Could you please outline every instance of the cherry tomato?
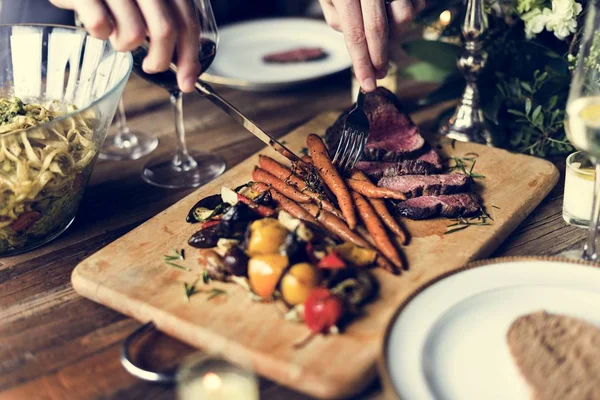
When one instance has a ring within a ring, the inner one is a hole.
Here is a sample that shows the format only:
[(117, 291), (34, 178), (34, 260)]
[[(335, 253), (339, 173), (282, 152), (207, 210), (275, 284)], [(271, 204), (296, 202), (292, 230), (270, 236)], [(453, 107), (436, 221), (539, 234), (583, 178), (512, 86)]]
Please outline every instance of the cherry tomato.
[(342, 300), (325, 288), (314, 288), (310, 293), (304, 305), (304, 319), (306, 324), (310, 330), (316, 333), (327, 333), (341, 318), (343, 314), (343, 305)]

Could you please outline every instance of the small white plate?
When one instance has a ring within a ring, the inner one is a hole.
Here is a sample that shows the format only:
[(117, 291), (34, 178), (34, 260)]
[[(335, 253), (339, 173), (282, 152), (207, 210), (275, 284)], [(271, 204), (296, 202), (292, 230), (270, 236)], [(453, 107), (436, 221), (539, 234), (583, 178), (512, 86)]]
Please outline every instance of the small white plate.
[(506, 340), (506, 334), (511, 324), (518, 316), (540, 310), (581, 318), (600, 327), (600, 268), (561, 261), (522, 260), (518, 261), (504, 261), (461, 271), (438, 281), (425, 288), (401, 308), (388, 329), (384, 344), (383, 373), (395, 394), (404, 400), (449, 399), (504, 400), (531, 399), (531, 393), (512, 358)]
[[(202, 74), (202, 79), (208, 82), (221, 84), (241, 89), (263, 91), (284, 89), (321, 78), (350, 68), (351, 63), (342, 34), (331, 29), (325, 22), (318, 20), (293, 18), (255, 20), (226, 26), (219, 31), (219, 44), (215, 60), (206, 73)], [(290, 50), (300, 47), (320, 47), (329, 55), (324, 59), (300, 63), (280, 64), (268, 64), (263, 61), (264, 56), (271, 53)]]

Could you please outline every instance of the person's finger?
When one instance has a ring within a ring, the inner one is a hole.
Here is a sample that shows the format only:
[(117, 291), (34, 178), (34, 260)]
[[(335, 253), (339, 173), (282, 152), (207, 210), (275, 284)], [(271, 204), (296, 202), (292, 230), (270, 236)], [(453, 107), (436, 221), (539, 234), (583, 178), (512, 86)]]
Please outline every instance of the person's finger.
[(113, 31), (113, 25), (109, 14), (104, 4), (101, 0), (52, 0), (52, 4), (60, 8), (70, 9), (76, 11), (79, 19), (87, 31), (93, 36), (100, 39), (108, 39)]
[(114, 20), (115, 28), (111, 36), (111, 42), (114, 48), (118, 51), (129, 51), (134, 49), (143, 43), (145, 39), (145, 25), (140, 12), (136, 4), (131, 0), (106, 0), (106, 3), (109, 8)]
[(375, 69), (377, 78), (382, 79), (387, 74), (388, 62), (388, 46), (389, 38), (387, 12), (384, 1), (379, 0), (363, 0), (361, 3), (365, 32), (370, 59), (372, 64)]
[(332, 28), (337, 31), (342, 31), (341, 26), (338, 14), (335, 8), (332, 4), (330, 0), (319, 0), (320, 2), (324, 17), (328, 25)]
[(169, 67), (174, 53), (177, 36), (177, 31), (175, 25), (175, 21), (170, 8), (163, 0), (138, 0), (138, 5), (145, 21), (150, 40), (150, 44), (147, 57), (144, 60), (142, 67), (146, 73), (154, 73), (166, 71)]
[(174, 0), (175, 17), (180, 28), (177, 44), (177, 76), (179, 89), (185, 92), (190, 92), (194, 90), (195, 83), (202, 70), (199, 62), (200, 40), (200, 31), (199, 22), (195, 10), (192, 9), (188, 0)]
[(399, 36), (405, 29), (405, 25), (410, 21), (414, 19), (415, 14), (415, 10), (410, 0), (395, 0), (388, 5), (390, 24), (390, 30), (394, 36)]
[(375, 78), (375, 72), (369, 54), (363, 22), (362, 14), (359, 0), (334, 0), (333, 3), (339, 15), (342, 29), (350, 56), (352, 60), (355, 75), (361, 86), (366, 92), (370, 92), (376, 89)]
[(424, 0), (412, 0), (412, 5), (415, 12), (415, 13), (419, 13), (420, 12), (424, 9), (426, 5), (426, 1)]

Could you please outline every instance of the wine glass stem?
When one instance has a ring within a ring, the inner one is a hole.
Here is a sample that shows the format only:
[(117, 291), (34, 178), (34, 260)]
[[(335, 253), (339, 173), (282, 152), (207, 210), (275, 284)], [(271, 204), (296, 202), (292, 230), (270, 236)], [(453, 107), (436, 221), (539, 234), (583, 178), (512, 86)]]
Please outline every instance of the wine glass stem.
[(127, 123), (125, 111), (123, 99), (121, 98), (120, 102), (119, 103), (117, 115), (117, 140), (120, 138), (123, 133), (127, 133), (129, 130), (127, 126)]
[(600, 160), (593, 160), (595, 164), (595, 171), (594, 192), (592, 214), (590, 221), (587, 241), (584, 247), (582, 258), (589, 261), (597, 261), (598, 257), (597, 250), (598, 229), (600, 214)]
[(176, 169), (186, 171), (194, 168), (198, 165), (193, 158), (189, 155), (187, 148), (185, 137), (185, 130), (183, 118), (183, 99), (182, 92), (178, 90), (174, 90), (170, 92), (170, 99), (173, 109), (174, 115), (176, 139), (177, 139), (176, 143), (177, 147), (176, 154), (173, 160), (173, 165)]

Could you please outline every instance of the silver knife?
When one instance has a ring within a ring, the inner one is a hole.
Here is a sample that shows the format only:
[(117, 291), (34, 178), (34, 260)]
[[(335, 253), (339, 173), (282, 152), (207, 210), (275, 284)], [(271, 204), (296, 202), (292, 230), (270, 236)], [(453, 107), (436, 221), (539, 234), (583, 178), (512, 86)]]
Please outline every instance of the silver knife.
[(277, 140), (259, 127), (252, 121), (245, 116), (232, 105), (217, 94), (211, 86), (198, 79), (195, 85), (196, 90), (216, 105), (258, 138), (281, 154), (292, 162), (300, 164), (304, 166), (306, 163), (290, 150)]

